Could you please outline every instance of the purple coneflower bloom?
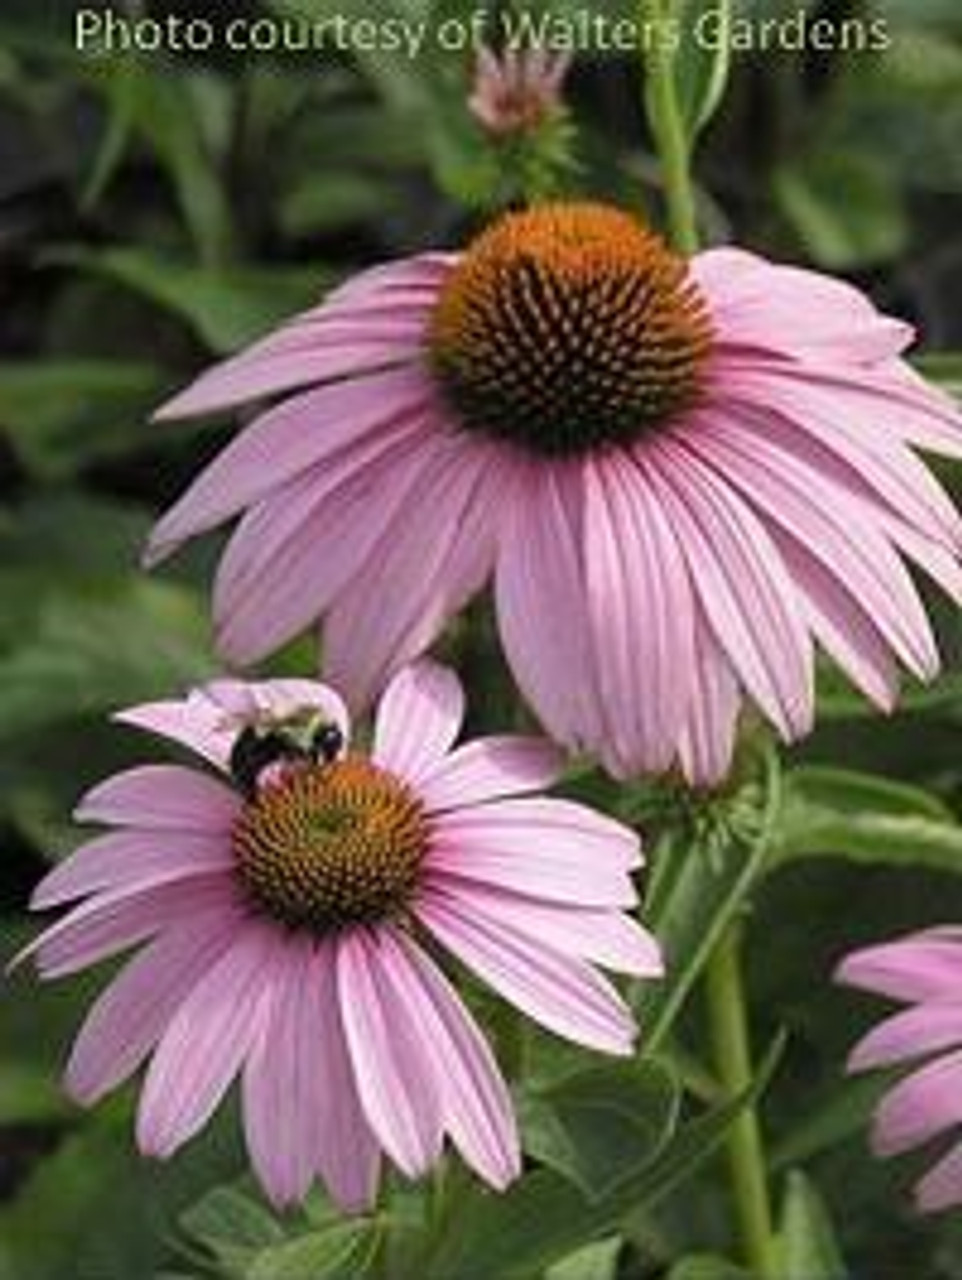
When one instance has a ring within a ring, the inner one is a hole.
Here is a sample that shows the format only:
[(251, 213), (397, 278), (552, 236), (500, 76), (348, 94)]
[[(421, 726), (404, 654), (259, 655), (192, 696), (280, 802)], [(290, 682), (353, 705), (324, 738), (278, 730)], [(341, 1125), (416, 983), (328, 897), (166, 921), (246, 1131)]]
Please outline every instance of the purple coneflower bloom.
[(560, 1036), (608, 1053), (629, 1054), (636, 1029), (628, 1008), (594, 964), (648, 978), (662, 972), (658, 944), (625, 911), (637, 901), (630, 874), (641, 860), (635, 833), (577, 803), (535, 795), (559, 774), (559, 753), (539, 738), (491, 737), (453, 746), (462, 720), (463, 694), (453, 674), (426, 661), (395, 676), (379, 704), (370, 758), (348, 750), (345, 706), (331, 690), (312, 681), (214, 682), (185, 699), (134, 707), (117, 718), (187, 745), (213, 769), (154, 763), (116, 775), (86, 794), (76, 816), (114, 828), (84, 845), (43, 879), (33, 898), (37, 910), (80, 901), (27, 948), (44, 978), (58, 978), (140, 945), (91, 1010), (77, 1038), (65, 1075), (70, 1094), (91, 1104), (151, 1059), (139, 1104), (137, 1138), (144, 1153), (166, 1157), (203, 1127), (236, 1077), (240, 1077), (246, 1142), (258, 1178), (276, 1204), (298, 1201), (317, 1176), (344, 1210), (364, 1209), (376, 1197), (381, 1151), (407, 1176), (420, 1175), (438, 1159), (446, 1134), (484, 1180), (501, 1189), (520, 1172), (519, 1146), (509, 1093), (485, 1038), (437, 961), (446, 951), (526, 1013)]
[(696, 782), (717, 781), (728, 769), (739, 710), (746, 698), (790, 741), (812, 727), (815, 641), (875, 704), (890, 709), (897, 699), (900, 663), (920, 679), (932, 679), (940, 666), (931, 628), (905, 561), (917, 564), (960, 599), (962, 526), (947, 496), (914, 452), (917, 447), (962, 456), (962, 432), (954, 407), (899, 359), (913, 334), (845, 283), (730, 248), (705, 251), (686, 263), (628, 214), (595, 204), (550, 204), (503, 216), (459, 254), (425, 254), (365, 272), (240, 355), (212, 368), (160, 411), (164, 419), (203, 414), (290, 392), (243, 430), (156, 526), (148, 555), (155, 563), (192, 536), (242, 514), (216, 576), (215, 611), (220, 650), (233, 663), (253, 663), (323, 616), (325, 673), (355, 705), (365, 705), (400, 665), (430, 646), (448, 619), (493, 578), (501, 639), (516, 679), (552, 736), (573, 749), (596, 753), (615, 777), (680, 767)]
[[(920, 1065), (885, 1094), (874, 1116), (871, 1145), (882, 1158), (899, 1154), (959, 1129), (962, 1124), (962, 927), (935, 929), (857, 951), (843, 961), (836, 976), (840, 982), (899, 1001), (908, 1007), (885, 1020), (859, 1042), (848, 1059), (850, 1071), (863, 1071), (912, 1062)], [(921, 1211), (936, 1211), (962, 1204), (962, 1141), (956, 1141), (916, 1186), (916, 1202)]]
[(473, 115), (488, 132), (499, 138), (535, 130), (561, 106), (561, 87), (572, 60), (570, 53), (555, 53), (542, 49), (507, 49), (499, 56), (483, 46), (477, 53), (474, 83), (468, 105)]

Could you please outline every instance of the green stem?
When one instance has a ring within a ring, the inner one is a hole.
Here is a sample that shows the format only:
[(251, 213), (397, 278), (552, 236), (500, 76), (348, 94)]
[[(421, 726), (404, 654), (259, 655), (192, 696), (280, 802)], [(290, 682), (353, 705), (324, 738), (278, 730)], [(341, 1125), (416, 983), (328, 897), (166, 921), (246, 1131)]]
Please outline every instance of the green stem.
[[(728, 1135), (727, 1150), (739, 1228), (746, 1263), (754, 1280), (778, 1280), (778, 1260), (773, 1232), (761, 1128), (756, 1108), (748, 1105), (734, 1121)], [(737, 1096), (749, 1086), (753, 1077), (740, 957), (741, 933), (739, 925), (733, 924), (727, 931), (716, 948), (706, 967), (706, 993), (717, 1075), (727, 1097)]]
[(640, 6), (642, 29), (652, 33), (647, 40), (644, 58), (647, 87), (646, 108), (661, 163), (671, 238), (676, 248), (687, 256), (697, 251), (698, 243), (695, 202), (690, 170), (691, 150), (680, 111), (674, 69), (675, 53), (667, 40), (658, 37), (659, 25), (668, 21), (670, 16), (661, 0), (641, 0)]

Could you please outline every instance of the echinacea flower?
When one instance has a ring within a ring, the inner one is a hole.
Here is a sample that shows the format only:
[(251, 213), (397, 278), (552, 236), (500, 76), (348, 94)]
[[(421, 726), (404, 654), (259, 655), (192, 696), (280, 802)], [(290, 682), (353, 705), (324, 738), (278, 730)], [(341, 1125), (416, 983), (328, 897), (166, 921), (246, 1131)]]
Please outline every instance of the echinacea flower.
[(477, 52), (474, 83), (468, 105), (471, 112), (484, 129), (498, 139), (533, 131), (560, 108), (562, 83), (572, 60), (568, 52), (555, 53), (545, 49), (508, 48), (499, 56), (483, 45)]
[(914, 562), (960, 599), (962, 524), (947, 496), (914, 452), (917, 447), (962, 456), (962, 430), (954, 407), (899, 359), (913, 334), (845, 283), (726, 247), (684, 261), (632, 217), (606, 206), (563, 202), (506, 214), (459, 254), (425, 254), (362, 273), (318, 306), (204, 375), (160, 411), (164, 419), (204, 414), (295, 391), (256, 418), (208, 467), (154, 529), (148, 559), (158, 561), (187, 539), (243, 513), (219, 566), (214, 603), (219, 647), (230, 662), (251, 664), (323, 616), (325, 673), (356, 706), (366, 704), (398, 666), (429, 647), (448, 619), (492, 578), (501, 639), (516, 680), (554, 739), (596, 755), (615, 777), (680, 767), (695, 782), (717, 781), (729, 767), (739, 710), (746, 698), (790, 741), (812, 727), (815, 641), (875, 704), (890, 709), (898, 697), (900, 663), (922, 680), (935, 676), (939, 660), (929, 621), (904, 561)]
[(150, 1060), (139, 1106), (136, 1137), (144, 1153), (167, 1157), (202, 1128), (236, 1077), (240, 1077), (246, 1143), (259, 1180), (278, 1205), (300, 1200), (316, 1176), (345, 1211), (367, 1207), (376, 1195), (382, 1149), (406, 1176), (420, 1175), (438, 1158), (446, 1134), (481, 1178), (501, 1189), (519, 1173), (519, 1149), (510, 1097), (487, 1041), (436, 959), (445, 950), (544, 1027), (580, 1044), (613, 1054), (628, 1054), (636, 1028), (627, 1007), (593, 963), (647, 978), (662, 970), (657, 943), (624, 912), (636, 901), (630, 873), (640, 862), (635, 833), (579, 804), (537, 795), (559, 772), (556, 749), (538, 739), (493, 736), (453, 747), (464, 709), (461, 688), (451, 672), (426, 662), (397, 674), (379, 704), (370, 758), (348, 750), (345, 706), (329, 688), (311, 681), (214, 682), (185, 699), (136, 707), (117, 717), (191, 748), (212, 768), (155, 763), (116, 775), (86, 794), (76, 816), (114, 828), (84, 845), (43, 879), (33, 898), (37, 910), (80, 901), (27, 948), (45, 979), (70, 974), (137, 945), (141, 948), (100, 996), (79, 1032), (66, 1072), (67, 1089), (80, 1102), (90, 1105)]
[(881, 1158), (899, 1154), (955, 1131), (956, 1140), (915, 1188), (917, 1206), (923, 1211), (933, 1212), (962, 1204), (962, 927), (944, 927), (856, 951), (844, 959), (836, 976), (838, 981), (894, 1000), (908, 1006), (881, 1022), (858, 1043), (849, 1058), (849, 1070), (858, 1072), (909, 1063), (917, 1065), (884, 1095), (873, 1118), (872, 1146)]

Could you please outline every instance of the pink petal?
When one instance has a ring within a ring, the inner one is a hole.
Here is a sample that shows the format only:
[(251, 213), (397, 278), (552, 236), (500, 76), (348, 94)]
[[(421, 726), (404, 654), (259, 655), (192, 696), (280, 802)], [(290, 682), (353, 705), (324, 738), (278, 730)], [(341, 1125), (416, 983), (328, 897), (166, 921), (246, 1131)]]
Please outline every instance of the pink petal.
[(873, 1148), (879, 1156), (889, 1156), (911, 1149), (962, 1120), (962, 1053), (957, 1052), (938, 1059), (916, 1071), (900, 1082), (884, 1097), (875, 1115), (873, 1130)]
[(265, 395), (274, 395), (328, 379), (369, 373), (383, 366), (415, 361), (423, 344), (423, 327), (451, 261), (447, 255), (431, 254), (379, 266), (355, 278), (329, 296), (323, 305), (302, 314), (248, 349), (206, 371), (192, 385), (162, 406), (155, 416), (160, 419), (196, 416), (226, 409)]
[(696, 785), (713, 785), (723, 780), (730, 770), (741, 703), (741, 692), (729, 660), (708, 626), (699, 607), (695, 613), (695, 656), (692, 675), (692, 692), (689, 703), (687, 720), (679, 739), (679, 758), (686, 777)]
[(691, 262), (692, 277), (708, 298), (721, 347), (744, 346), (860, 363), (876, 362), (901, 352), (914, 338), (911, 326), (879, 313), (864, 294), (842, 281), (807, 270), (771, 263), (758, 256), (738, 249), (720, 248), (699, 253)]
[(500, 736), (475, 740), (452, 751), (419, 781), (419, 795), (430, 812), (464, 807), (508, 796), (543, 790), (557, 782), (563, 768), (563, 760), (559, 750), (546, 740), (516, 736)]
[(248, 922), (231, 946), (201, 978), (166, 1029), (151, 1062), (142, 1093), (137, 1118), (137, 1142), (143, 1154), (167, 1157), (199, 1131), (214, 1112), (260, 1034), (266, 1013), (265, 994), (276, 979), (279, 950), (286, 949), (287, 940), (268, 929)]
[(431, 1061), (443, 1111), (444, 1125), (469, 1165), (492, 1186), (502, 1190), (521, 1173), (520, 1147), (510, 1095), (485, 1038), (453, 988), (428, 956), (402, 932), (382, 935), (381, 944), (388, 958), (384, 968), (395, 988), (399, 1013), (420, 1029), (431, 1050)]
[(939, 936), (934, 932), (915, 934), (899, 940), (861, 949), (847, 956), (839, 966), (835, 976), (836, 981), (897, 1000), (910, 1002), (933, 1001), (952, 998), (962, 987), (962, 941), (952, 937)]
[(887, 1018), (860, 1041), (851, 1054), (847, 1065), (850, 1071), (860, 1071), (882, 1067), (923, 1056), (938, 1050), (962, 1046), (962, 1002), (956, 999), (945, 1003), (930, 1002), (904, 1010)]
[(391, 955), (379, 937), (358, 929), (340, 936), (337, 943), (337, 972), (339, 1005), (357, 1089), (365, 1115), (380, 1143), (402, 1171), (413, 1178), (425, 1172), (440, 1156), (444, 1122), (431, 1057), (432, 1048), (424, 1040), (419, 1029), (403, 1016), (398, 1017), (396, 993), (391, 980)]
[(222, 874), (209, 874), (158, 884), (142, 883), (88, 899), (38, 936), (9, 963), (12, 968), (35, 953), (39, 975), (46, 980), (81, 970), (140, 942), (179, 919), (185, 919), (218, 907), (227, 908), (234, 900), (233, 883)]
[(765, 529), (727, 482), (719, 479), (688, 450), (663, 437), (644, 450), (644, 464), (661, 495), (687, 559), (706, 618), (744, 686), (786, 740), (802, 735), (810, 729), (814, 710), (813, 663), (809, 634), (801, 621), (788, 573)]
[(512, 502), (505, 505), (496, 571), (496, 600), (500, 635), (516, 681), (554, 739), (574, 750), (597, 750), (608, 738), (599, 705), (598, 674), (592, 655), (585, 605), (584, 560), (584, 478), (580, 464), (551, 464), (521, 472), (523, 483)]
[(149, 765), (131, 769), (115, 775), (86, 793), (74, 811), (77, 822), (92, 822), (149, 829), (214, 834), (228, 832), (239, 811), (239, 802), (236, 794), (215, 779), (196, 770), (173, 765)]
[(864, 608), (897, 654), (917, 675), (930, 677), (938, 669), (938, 658), (928, 620), (904, 565), (878, 527), (878, 516), (866, 502), (835, 484), (818, 461), (812, 467), (768, 442), (764, 417), (742, 422), (716, 416), (706, 423), (700, 440), (692, 439), (692, 447), (711, 457), (713, 466), (744, 493), (747, 499), (820, 563)]
[(916, 1201), (921, 1212), (938, 1212), (962, 1204), (962, 1146), (956, 1146), (934, 1166), (930, 1172), (916, 1186)]
[(610, 984), (581, 960), (559, 954), (502, 925), (479, 920), (452, 899), (425, 892), (417, 904), (417, 917), (450, 951), (511, 1003), (558, 1035), (591, 1048), (618, 1055), (631, 1054), (635, 1028), (630, 1013)]
[(334, 944), (293, 937), (287, 951), (275, 953), (275, 977), (268, 994), (261, 1035), (247, 1056), (243, 1077), (244, 1128), (249, 1153), (262, 1184), (278, 1207), (296, 1203), (304, 1197), (316, 1171), (320, 1172), (331, 1195), (341, 1210), (351, 1214), (371, 1207), (376, 1195), (380, 1152), (361, 1111), (353, 1081), (337, 1004)]
[[(343, 588), (352, 581), (391, 521), (405, 508), (408, 495), (439, 446), (426, 424), (407, 422), (376, 434), (332, 460), (309, 470), (248, 510), (232, 535), (218, 567), (214, 590), (214, 607), (218, 648), (229, 661), (246, 665), (275, 650), (321, 616)], [(370, 500), (374, 491), (380, 496), (375, 504)]]
[(694, 653), (693, 601), (687, 569), (666, 516), (643, 473), (621, 454), (611, 453), (585, 467), (585, 596), (602, 714), (609, 724), (601, 756), (617, 776), (629, 776), (644, 771), (663, 772), (672, 762), (688, 708)]
[(289, 399), (245, 427), (199, 476), (178, 502), (165, 513), (152, 532), (145, 559), (148, 566), (156, 564), (186, 540), (221, 523), (369, 433), (391, 429), (397, 422), (424, 417), (431, 399), (430, 385), (420, 368), (383, 371), (355, 381), (333, 383)]
[(507, 478), (498, 449), (453, 435), (424, 468), (408, 499), (409, 512), (391, 521), (352, 584), (340, 594), (330, 610), (324, 634), (324, 658), (327, 675), (355, 707), (367, 704), (395, 671), (428, 648), (449, 618), (480, 589), (493, 564), (496, 524)]
[(107, 987), (87, 1015), (74, 1044), (65, 1074), (66, 1088), (78, 1102), (90, 1106), (138, 1069), (194, 986), (222, 954), (237, 930), (239, 919), (234, 912), (216, 909), (183, 922), (175, 922), (129, 963)]
[(719, 376), (719, 394), (733, 405), (733, 416), (740, 417), (734, 406), (744, 406), (752, 417), (763, 411), (770, 436), (787, 447), (812, 440), (850, 468), (853, 481), (887, 502), (893, 512), (902, 516), (930, 536), (957, 548), (962, 542), (962, 521), (944, 490), (899, 436), (881, 432), (864, 418), (849, 419), (845, 392), (783, 378), (777, 368), (763, 367), (751, 372), (738, 368)]
[(231, 748), (236, 737), (237, 728), (224, 725), (222, 712), (206, 698), (193, 692), (187, 699), (174, 699), (142, 704), (116, 712), (112, 718), (116, 721), (159, 735), (186, 747), (223, 770), (227, 769)]
[(885, 638), (853, 595), (801, 544), (772, 532), (776, 543), (791, 574), (803, 606), (803, 612), (815, 638), (852, 681), (875, 706), (886, 712), (893, 710), (897, 702), (900, 684), (898, 668)]
[(445, 900), (456, 900), (480, 920), (499, 922), (555, 951), (587, 960), (613, 970), (641, 977), (660, 977), (665, 969), (657, 940), (634, 920), (619, 911), (598, 910), (534, 901), (497, 888), (489, 888), (450, 876), (435, 873), (428, 883)]
[(427, 659), (423, 659), (394, 675), (380, 700), (377, 711), (372, 759), (383, 768), (414, 784), (443, 760), (457, 736), (463, 719), (465, 700), (461, 684), (453, 671)]
[(317, 1067), (312, 1050), (316, 1030), (308, 980), (313, 943), (307, 936), (293, 936), (285, 949), (274, 952), (265, 980), (264, 1010), (260, 1019), (261, 1034), (246, 1057), (243, 1075), (243, 1116), (247, 1148), (259, 1179), (275, 1206), (282, 1207), (302, 1200), (312, 1180), (323, 1135), (319, 1125), (320, 1111), (315, 1107)]
[(33, 910), (42, 910), (99, 890), (132, 893), (142, 888), (227, 870), (234, 864), (228, 832), (209, 834), (127, 830), (105, 835), (83, 845), (49, 872), (35, 889), (30, 905)]

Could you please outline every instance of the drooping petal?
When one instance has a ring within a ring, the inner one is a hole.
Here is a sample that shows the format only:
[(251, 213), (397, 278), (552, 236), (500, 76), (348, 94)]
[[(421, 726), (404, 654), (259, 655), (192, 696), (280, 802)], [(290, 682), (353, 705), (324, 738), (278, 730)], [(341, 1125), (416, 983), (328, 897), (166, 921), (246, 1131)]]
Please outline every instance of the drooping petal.
[(601, 711), (608, 727), (600, 754), (611, 771), (627, 776), (641, 771), (663, 772), (672, 762), (688, 710), (694, 657), (694, 607), (687, 569), (665, 513), (642, 472), (627, 458), (614, 452), (585, 467), (585, 588), (594, 666), (597, 671)]
[(355, 579), (339, 596), (329, 612), (324, 632), (324, 665), (328, 679), (344, 692), (352, 706), (364, 706), (399, 668), (426, 649), (450, 617), (479, 590), (493, 565), (498, 506), (510, 476), (497, 449), (453, 436), (422, 471), (408, 498), (409, 510), (388, 525)]
[(686, 777), (696, 785), (712, 785), (724, 779), (731, 766), (741, 701), (741, 692), (730, 662), (705, 620), (699, 606), (695, 611), (694, 648), (695, 655), (687, 719), (679, 739), (679, 758)]
[(897, 1000), (909, 1002), (932, 1001), (953, 997), (962, 987), (962, 938), (941, 935), (933, 931), (861, 949), (847, 956), (838, 967), (835, 979), (844, 984), (870, 991)]
[(372, 759), (380, 766), (414, 783), (443, 760), (458, 735), (464, 715), (464, 693), (460, 683), (453, 671), (429, 660), (422, 660), (405, 668), (393, 677), (378, 703)]
[(506, 504), (498, 553), (495, 585), (499, 632), (516, 681), (554, 739), (575, 750), (597, 750), (607, 737), (599, 709), (598, 678), (592, 659), (586, 614), (583, 563), (584, 498), (582, 469), (569, 463), (527, 468), (513, 502)]
[(378, 433), (330, 462), (312, 468), (249, 509), (230, 538), (218, 567), (214, 588), (214, 612), (218, 650), (230, 661), (244, 665), (260, 659), (316, 621), (355, 575), (405, 503), (410, 490), (439, 447), (427, 424), (407, 424)]
[(89, 1011), (72, 1049), (64, 1077), (67, 1089), (76, 1100), (90, 1106), (134, 1072), (141, 1065), (197, 982), (226, 950), (238, 927), (239, 917), (234, 911), (217, 909), (182, 922), (177, 921), (134, 958), (110, 984)]
[(854, 1071), (873, 1069), (924, 1056), (939, 1050), (962, 1046), (962, 999), (940, 1002), (931, 1001), (899, 1012), (885, 1019), (858, 1043), (849, 1058), (848, 1069)]
[(956, 1206), (962, 1202), (962, 1145), (956, 1145), (920, 1180), (916, 1188), (916, 1201), (921, 1212), (939, 1212)]
[(367, 1121), (398, 1168), (412, 1178), (424, 1173), (440, 1155), (443, 1132), (441, 1105), (430, 1056), (432, 1048), (422, 1037), (421, 1031), (397, 1010), (395, 990), (388, 973), (390, 958), (381, 947), (379, 937), (357, 928), (337, 939), (337, 972), (339, 1004), (356, 1086)]
[(864, 607), (897, 655), (918, 675), (931, 677), (939, 666), (931, 628), (910, 576), (889, 541), (881, 533), (872, 511), (858, 496), (845, 491), (824, 474), (823, 468), (807, 466), (766, 439), (764, 419), (742, 423), (715, 415), (705, 423), (704, 440), (692, 440), (691, 447), (711, 457), (711, 465), (744, 494), (745, 500), (778, 525), (786, 536), (811, 556)]
[(147, 765), (130, 769), (115, 775), (87, 792), (74, 811), (74, 818), (80, 822), (91, 822), (172, 832), (191, 832), (211, 835), (227, 832), (237, 815), (239, 804), (237, 795), (217, 780), (196, 770), (172, 765)]
[(227, 832), (210, 834), (140, 831), (127, 829), (102, 836), (84, 844), (47, 874), (34, 891), (31, 901), (32, 910), (42, 910), (97, 891), (131, 893), (138, 889), (228, 870), (232, 864), (231, 844)]
[(419, 795), (429, 811), (438, 812), (448, 809), (457, 809), (488, 801), (541, 790), (557, 782), (563, 768), (563, 756), (548, 740), (515, 736), (492, 736), (470, 742), (451, 752), (427, 772), (419, 782)]
[(486, 1040), (455, 991), (424, 952), (405, 935), (395, 931), (382, 936), (381, 946), (386, 954), (385, 971), (394, 987), (401, 1016), (409, 1018), (420, 1029), (431, 1050), (430, 1060), (443, 1111), (443, 1123), (469, 1165), (493, 1186), (502, 1190), (521, 1173), (520, 1146), (509, 1092)]
[(664, 437), (644, 451), (644, 464), (671, 517), (706, 618), (744, 686), (785, 738), (799, 737), (810, 729), (814, 711), (813, 662), (810, 638), (800, 616), (789, 576), (766, 530), (732, 488), (718, 479), (690, 450)]
[(360, 380), (326, 385), (283, 402), (246, 427), (200, 474), (184, 495), (165, 513), (152, 531), (146, 555), (147, 566), (158, 563), (185, 541), (220, 524), (314, 466), (368, 435), (425, 415), (431, 400), (431, 389), (420, 368), (383, 371)]
[(153, 1056), (141, 1096), (137, 1120), (137, 1142), (144, 1154), (166, 1157), (191, 1138), (209, 1119), (240, 1069), (248, 1052), (261, 1034), (266, 1005), (265, 997), (276, 974), (276, 951), (287, 946), (287, 940), (264, 927), (248, 922), (230, 947), (202, 977), (168, 1025)]
[(962, 1053), (954, 1052), (939, 1058), (914, 1072), (894, 1086), (883, 1098), (875, 1114), (872, 1137), (874, 1150), (881, 1156), (895, 1155), (919, 1145), (962, 1120)]
[(244, 351), (204, 372), (192, 385), (162, 406), (155, 416), (159, 419), (190, 417), (220, 411), (266, 395), (272, 395), (335, 378), (368, 374), (386, 366), (415, 362), (421, 349), (424, 324), (452, 260), (449, 255), (428, 254), (376, 267), (353, 278), (318, 307), (307, 311)]
[(525, 1013), (559, 1035), (583, 1045), (617, 1055), (630, 1055), (635, 1029), (631, 1015), (611, 985), (584, 962), (546, 948), (505, 926), (479, 920), (453, 900), (434, 891), (424, 893), (416, 906), (418, 918), (440, 942), (486, 982)]
[(226, 770), (237, 729), (225, 724), (222, 712), (207, 698), (194, 691), (185, 699), (171, 699), (142, 704), (116, 712), (112, 718), (116, 721), (169, 739), (187, 748), (222, 770)]
[(315, 1105), (319, 1072), (314, 1042), (317, 1035), (310, 992), (312, 940), (304, 936), (290, 938), (287, 947), (271, 954), (265, 980), (264, 1010), (260, 1020), (260, 1034), (247, 1055), (242, 1076), (244, 1130), (248, 1152), (260, 1180), (275, 1205), (282, 1207), (302, 1200), (312, 1180), (323, 1135), (320, 1125), (321, 1113)]

